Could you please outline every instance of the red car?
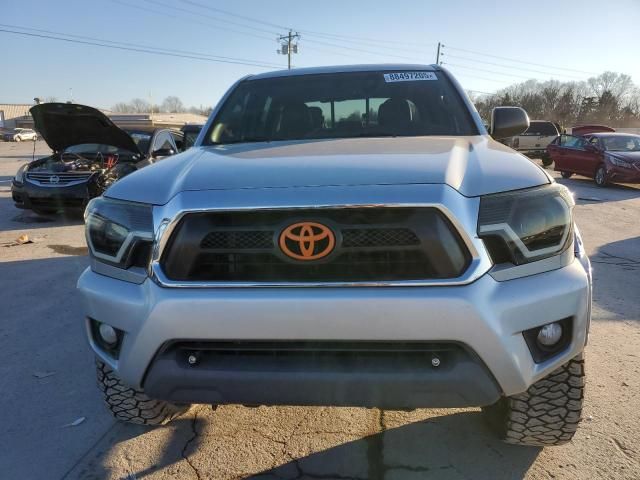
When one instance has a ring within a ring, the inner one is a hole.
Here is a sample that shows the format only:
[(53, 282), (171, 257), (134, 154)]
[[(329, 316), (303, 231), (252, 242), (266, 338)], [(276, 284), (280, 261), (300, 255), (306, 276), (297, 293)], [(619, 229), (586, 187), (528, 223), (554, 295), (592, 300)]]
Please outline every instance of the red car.
[(562, 135), (549, 144), (547, 148), (548, 153), (555, 164), (555, 170), (560, 171), (563, 178), (568, 178), (575, 174), (591, 177), (598, 186), (603, 186), (610, 182), (633, 183), (640, 183), (640, 135), (609, 132), (600, 132), (580, 136)]

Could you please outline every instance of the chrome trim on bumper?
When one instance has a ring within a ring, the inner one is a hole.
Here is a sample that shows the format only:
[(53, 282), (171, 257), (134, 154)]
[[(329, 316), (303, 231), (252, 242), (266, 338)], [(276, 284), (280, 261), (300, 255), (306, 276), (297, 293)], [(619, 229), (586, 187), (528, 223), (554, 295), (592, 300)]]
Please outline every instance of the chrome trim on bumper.
[[(345, 191), (364, 198), (375, 196), (382, 190), (390, 190), (406, 199), (423, 198), (423, 202), (407, 201), (375, 203), (363, 202), (339, 202), (340, 198), (336, 198), (336, 203), (314, 200), (314, 196), (310, 195), (301, 200), (298, 195), (303, 188), (306, 192), (313, 191), (323, 198), (334, 187), (308, 187), (285, 189), (285, 196), (292, 196), (285, 201), (260, 205), (250, 203), (237, 205), (213, 207), (218, 202), (208, 197), (220, 195), (224, 198), (226, 191), (190, 192), (182, 192), (179, 200), (176, 196), (169, 204), (154, 208), (155, 239), (151, 263), (149, 269), (149, 276), (159, 286), (173, 288), (244, 288), (267, 287), (377, 287), (438, 286), (461, 285), (472, 283), (482, 276), (492, 267), (492, 263), (482, 241), (476, 236), (470, 237), (468, 232), (476, 232), (479, 204), (479, 199), (464, 197), (452, 188), (445, 185), (417, 185), (379, 186), (360, 186), (336, 188), (337, 197)], [(357, 208), (436, 208), (450, 221), (462, 239), (471, 256), (471, 262), (462, 276), (449, 279), (352, 282), (229, 282), (201, 281), (195, 282), (173, 281), (166, 277), (160, 265), (160, 259), (175, 228), (184, 216), (191, 213), (269, 210), (291, 210), (310, 209), (319, 210), (336, 208), (341, 209)], [(176, 204), (194, 205), (188, 209)], [(260, 199), (265, 197), (265, 190), (261, 190)]]

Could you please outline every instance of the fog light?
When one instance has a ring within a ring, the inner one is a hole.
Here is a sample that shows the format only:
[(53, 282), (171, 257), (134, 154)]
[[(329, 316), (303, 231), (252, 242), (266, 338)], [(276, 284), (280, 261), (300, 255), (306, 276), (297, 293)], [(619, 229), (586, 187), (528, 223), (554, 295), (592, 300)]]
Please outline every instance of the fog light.
[(106, 344), (111, 345), (115, 345), (118, 340), (117, 334), (114, 328), (109, 325), (102, 323), (99, 327), (99, 333), (102, 339)]
[(562, 326), (558, 323), (554, 322), (543, 326), (539, 331), (537, 336), (537, 340), (539, 344), (545, 347), (551, 347), (558, 343), (561, 340), (563, 331)]

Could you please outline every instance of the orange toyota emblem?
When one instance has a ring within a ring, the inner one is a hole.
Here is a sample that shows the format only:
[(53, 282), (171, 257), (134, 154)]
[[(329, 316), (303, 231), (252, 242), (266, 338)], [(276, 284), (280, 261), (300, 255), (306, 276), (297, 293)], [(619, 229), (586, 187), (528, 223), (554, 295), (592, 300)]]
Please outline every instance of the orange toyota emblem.
[(279, 237), (279, 246), (283, 253), (293, 259), (306, 261), (324, 258), (332, 252), (335, 245), (335, 236), (331, 229), (322, 224), (313, 222), (300, 222), (287, 226), (281, 233)]

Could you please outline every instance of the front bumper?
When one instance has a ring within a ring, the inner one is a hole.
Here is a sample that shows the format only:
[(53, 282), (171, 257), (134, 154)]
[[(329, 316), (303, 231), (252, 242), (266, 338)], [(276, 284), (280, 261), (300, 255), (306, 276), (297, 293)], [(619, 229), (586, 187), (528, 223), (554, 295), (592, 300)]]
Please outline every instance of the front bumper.
[(12, 193), (12, 198), (16, 207), (23, 209), (43, 209), (47, 210), (78, 209), (83, 209), (90, 198), (95, 195), (91, 187), (88, 182), (69, 186), (51, 187), (44, 187), (26, 181), (20, 184), (13, 181), (11, 189)]
[[(583, 350), (589, 325), (591, 291), (588, 264), (575, 259), (565, 268), (500, 283), (487, 273), (468, 285), (425, 287), (275, 288), (164, 288), (148, 279), (139, 284), (120, 281), (87, 269), (78, 281), (87, 317), (107, 323), (125, 332), (117, 360), (97, 346), (88, 327), (90, 342), (97, 355), (117, 372), (124, 382), (164, 399), (184, 402), (346, 405), (414, 407), (482, 405), (493, 402), (500, 394), (509, 395), (520, 393)], [(275, 341), (421, 342), (461, 345), (468, 356), (453, 357), (448, 369), (437, 370), (411, 367), (394, 376), (389, 368), (379, 364), (345, 371), (327, 364), (327, 371), (271, 362), (231, 362), (192, 368), (166, 348), (176, 342)], [(573, 319), (571, 341), (564, 351), (541, 363), (535, 363), (521, 332), (565, 317)]]
[(609, 164), (607, 167), (607, 176), (608, 180), (613, 182), (628, 183), (640, 183), (640, 169), (634, 165), (632, 168), (624, 168)]

